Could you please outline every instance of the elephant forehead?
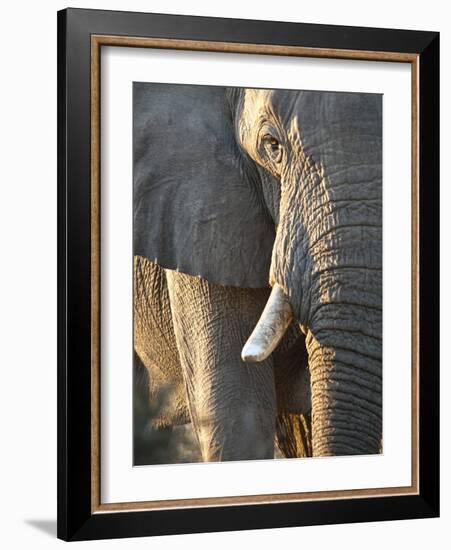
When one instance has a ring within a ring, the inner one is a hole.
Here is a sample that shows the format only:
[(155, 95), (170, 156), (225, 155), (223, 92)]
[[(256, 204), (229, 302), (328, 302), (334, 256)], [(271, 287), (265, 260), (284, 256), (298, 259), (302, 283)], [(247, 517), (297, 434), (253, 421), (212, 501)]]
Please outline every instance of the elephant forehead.
[[(286, 90), (246, 89), (244, 96), (241, 125), (243, 132), (251, 134), (255, 132), (259, 125), (266, 121), (276, 122), (279, 124), (289, 125), (291, 118), (296, 115), (299, 107), (299, 101), (303, 93), (297, 90)], [(318, 92), (313, 92), (313, 95), (318, 99)], [(248, 137), (243, 134), (243, 138)]]
[(382, 119), (382, 96), (377, 94), (319, 91), (302, 91), (276, 90), (271, 96), (271, 107), (288, 129), (296, 118), (300, 130), (302, 139), (310, 139), (319, 142), (324, 139), (324, 134), (346, 134), (346, 131), (354, 126), (361, 127), (368, 127), (375, 134), (380, 134)]
[(270, 116), (271, 106), (271, 98), (274, 90), (252, 89), (246, 89), (244, 93), (242, 107), (240, 115), (240, 140), (248, 149), (255, 145), (254, 143), (259, 126)]
[(271, 99), (274, 93), (274, 90), (257, 89), (246, 89), (244, 95), (244, 107), (243, 112), (246, 119), (253, 122), (264, 112), (268, 109), (271, 103)]
[(324, 124), (354, 120), (370, 119), (374, 125), (375, 118), (380, 118), (382, 106), (381, 94), (366, 94), (343, 92), (290, 90), (278, 89), (274, 90), (252, 89), (247, 89), (244, 95), (242, 114), (242, 125), (243, 131), (255, 130), (255, 125), (267, 118), (275, 118), (286, 127), (290, 127), (293, 118), (298, 117), (305, 131), (317, 128), (319, 124)]

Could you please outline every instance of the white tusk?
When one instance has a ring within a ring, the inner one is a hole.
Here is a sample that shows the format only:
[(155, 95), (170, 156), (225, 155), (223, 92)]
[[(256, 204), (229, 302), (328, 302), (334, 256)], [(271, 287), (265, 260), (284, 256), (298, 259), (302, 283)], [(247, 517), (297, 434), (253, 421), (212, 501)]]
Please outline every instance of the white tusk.
[(272, 289), (270, 296), (266, 305), (257, 324), (242, 350), (241, 356), (244, 362), (257, 362), (262, 361), (268, 357), (277, 346), (285, 333), (293, 317), (292, 308), (282, 288), (276, 283)]

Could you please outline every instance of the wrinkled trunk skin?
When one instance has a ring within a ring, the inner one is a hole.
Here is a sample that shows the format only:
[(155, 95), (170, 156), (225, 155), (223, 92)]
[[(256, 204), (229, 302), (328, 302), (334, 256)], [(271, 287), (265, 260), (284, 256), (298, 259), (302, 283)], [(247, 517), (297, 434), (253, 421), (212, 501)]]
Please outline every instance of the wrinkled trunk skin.
[[(309, 289), (299, 291), (303, 298), (297, 309), (298, 318), (308, 329), (306, 344), (308, 353), (311, 382), (313, 438), (313, 456), (345, 454), (370, 454), (380, 452), (382, 423), (382, 348), (381, 269), (374, 265), (378, 255), (368, 243), (368, 237), (363, 245), (356, 242), (354, 249), (342, 250), (332, 262), (331, 257), (332, 242), (323, 243), (317, 257), (307, 254), (306, 261), (309, 265)], [(373, 233), (374, 242), (379, 241), (378, 230), (367, 229), (358, 230), (358, 234)], [(297, 288), (288, 280), (287, 289)], [(296, 292), (292, 292), (293, 297), (296, 301)]]
[[(307, 338), (307, 347), (310, 359), (312, 394), (313, 452), (315, 456), (358, 454), (375, 454), (381, 451), (382, 419), (382, 384), (380, 359), (371, 355), (375, 346), (364, 335), (354, 336), (351, 332), (337, 337), (338, 331), (328, 330), (316, 337), (310, 331)], [(356, 349), (364, 350), (361, 354)]]
[(292, 153), (296, 160), (282, 179), (280, 218), (271, 266), (271, 284), (279, 283), (290, 300), (295, 316), (307, 334), (306, 341), (311, 379), (313, 447), (313, 456), (378, 453), (381, 449), (382, 425), (382, 202), (380, 129), (369, 119), (356, 121), (355, 131), (335, 142), (332, 127), (328, 135), (329, 141), (323, 146), (313, 141), (307, 144), (298, 139), (299, 149)]

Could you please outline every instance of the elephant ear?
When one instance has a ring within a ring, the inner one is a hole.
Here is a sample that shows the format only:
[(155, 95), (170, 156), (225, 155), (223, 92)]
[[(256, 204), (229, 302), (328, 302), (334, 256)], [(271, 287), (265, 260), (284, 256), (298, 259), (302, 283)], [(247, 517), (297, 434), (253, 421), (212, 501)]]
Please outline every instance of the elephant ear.
[(227, 88), (165, 84), (133, 83), (134, 207), (134, 253), (167, 268), (203, 278), (213, 283), (230, 286), (253, 287), (267, 287), (271, 255), (275, 234), (274, 225), (262, 199), (261, 180), (255, 167), (244, 157), (236, 143), (231, 108)]

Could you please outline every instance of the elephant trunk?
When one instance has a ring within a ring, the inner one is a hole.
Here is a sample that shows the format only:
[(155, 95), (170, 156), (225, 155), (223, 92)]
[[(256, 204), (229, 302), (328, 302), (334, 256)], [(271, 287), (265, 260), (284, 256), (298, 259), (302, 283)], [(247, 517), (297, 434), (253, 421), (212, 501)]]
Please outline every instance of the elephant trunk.
[(369, 309), (364, 305), (342, 303), (326, 306), (319, 311), (306, 338), (311, 380), (313, 440), (313, 456), (359, 454), (375, 454), (381, 451), (382, 425), (382, 365), (381, 361), (382, 349), (382, 312), (379, 308)]
[(306, 342), (311, 380), (313, 456), (371, 454), (380, 453), (382, 437), (382, 253), (381, 202), (378, 196), (370, 202), (355, 202), (347, 197), (340, 202), (329, 199), (328, 209), (318, 208), (324, 217), (315, 224), (309, 219), (305, 224), (307, 238), (294, 251), (288, 268), (275, 261), (274, 279), (285, 289), (298, 321), (308, 328)]
[[(311, 379), (313, 456), (380, 453), (382, 434), (382, 240), (380, 191), (365, 202), (338, 195), (338, 191), (326, 187), (327, 180), (319, 173), (304, 186), (303, 191), (315, 182), (320, 191), (310, 190), (310, 196), (286, 192), (282, 197), (281, 220), (278, 228), (271, 267), (271, 282), (291, 305), (294, 317), (307, 331), (306, 341)], [(302, 212), (314, 212), (299, 221), (292, 214), (303, 201), (307, 205)], [(313, 197), (317, 200), (314, 208), (310, 203)]]

